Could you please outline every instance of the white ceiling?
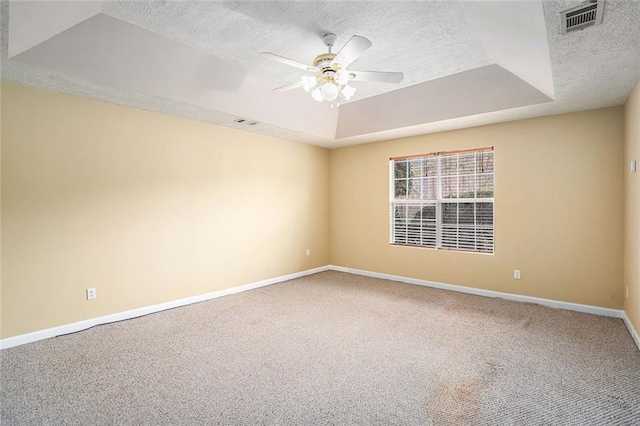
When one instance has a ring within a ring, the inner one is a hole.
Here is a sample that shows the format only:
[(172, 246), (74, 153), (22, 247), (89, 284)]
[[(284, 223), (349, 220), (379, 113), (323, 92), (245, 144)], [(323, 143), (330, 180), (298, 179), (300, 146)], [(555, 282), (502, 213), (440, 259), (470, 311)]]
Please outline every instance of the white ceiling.
[[(561, 36), (559, 12), (581, 1), (359, 2), (329, 1), (198, 2), (110, 1), (48, 2), (13, 1), (1, 3), (1, 76), (4, 80), (324, 146), (332, 147), (623, 104), (640, 75), (640, 1), (606, 0), (603, 25)], [(313, 101), (305, 91), (273, 92), (273, 88), (299, 80), (304, 71), (264, 59), (258, 53), (268, 51), (307, 63), (326, 50), (320, 36), (328, 31), (338, 34), (337, 50), (354, 34), (369, 38), (374, 44), (350, 68), (361, 70), (403, 71), (406, 79), (399, 84), (356, 82), (357, 96), (337, 109)], [(259, 123), (249, 126), (233, 123), (239, 116)]]

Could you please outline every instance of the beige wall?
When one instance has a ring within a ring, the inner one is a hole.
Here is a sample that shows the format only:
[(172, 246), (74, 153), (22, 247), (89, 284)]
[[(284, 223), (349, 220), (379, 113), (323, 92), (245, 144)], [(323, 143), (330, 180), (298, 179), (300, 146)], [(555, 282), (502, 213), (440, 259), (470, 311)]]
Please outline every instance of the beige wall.
[[(514, 122), (337, 149), (330, 152), (330, 251), (332, 264), (347, 267), (485, 289), (619, 309), (623, 307), (623, 108), (617, 107), (585, 112)], [(495, 146), (495, 255), (394, 246), (389, 246), (389, 200), (388, 163), (389, 157), (488, 146)], [(513, 280), (513, 269), (521, 269), (522, 280)]]
[[(3, 83), (2, 93), (2, 338), (37, 330), (240, 285), (328, 264), (328, 151), (321, 148), (179, 118)], [(96, 287), (98, 298), (94, 301), (85, 301), (85, 288)], [(305, 257), (305, 248), (311, 248), (311, 257)]]
[(2, 214), (2, 182), (1, 163), (2, 155), (1, 157), (2, 149), (2, 101), (1, 103), (2, 95), (2, 85), (0, 82), (0, 339), (2, 336), (2, 278)]
[(625, 117), (625, 162), (627, 166), (625, 170), (625, 233), (624, 246), (625, 250), (624, 271), (624, 283), (628, 291), (628, 298), (625, 299), (624, 308), (636, 330), (640, 332), (640, 182), (640, 169), (632, 174), (630, 170), (630, 160), (636, 160), (640, 168), (640, 80), (632, 92), (625, 105), (624, 113)]
[[(513, 293), (613, 308), (624, 307), (638, 329), (640, 300), (638, 260), (638, 174), (625, 173), (630, 157), (637, 158), (640, 130), (638, 85), (624, 108), (620, 107), (502, 124), (331, 150), (202, 123), (9, 84), (1, 83), (2, 255), (0, 313), (2, 338), (248, 283), (329, 264)], [(494, 145), (496, 162), (496, 253), (491, 255), (389, 246), (388, 157)], [(96, 287), (98, 299), (85, 301), (85, 288)], [(512, 280), (513, 268), (522, 270), (522, 280)], [(629, 299), (624, 303), (623, 282), (629, 287)], [(623, 270), (623, 246), (627, 251)]]

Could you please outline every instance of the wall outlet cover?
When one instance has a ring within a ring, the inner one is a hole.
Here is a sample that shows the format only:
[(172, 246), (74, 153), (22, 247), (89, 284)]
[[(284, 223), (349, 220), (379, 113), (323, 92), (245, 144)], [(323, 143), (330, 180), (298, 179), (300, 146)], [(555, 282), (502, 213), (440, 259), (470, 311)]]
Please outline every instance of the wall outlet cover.
[(96, 289), (94, 288), (89, 288), (86, 290), (86, 294), (87, 300), (91, 300), (96, 299)]

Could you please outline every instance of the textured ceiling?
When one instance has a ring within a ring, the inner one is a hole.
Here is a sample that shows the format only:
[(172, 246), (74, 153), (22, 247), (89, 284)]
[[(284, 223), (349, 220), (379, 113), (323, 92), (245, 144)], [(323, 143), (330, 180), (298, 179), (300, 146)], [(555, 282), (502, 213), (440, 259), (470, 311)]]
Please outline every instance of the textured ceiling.
[[(103, 4), (103, 12), (219, 57), (236, 63), (248, 69), (275, 77), (282, 85), (300, 80), (301, 70), (264, 60), (257, 53), (266, 51), (275, 53), (310, 64), (315, 56), (326, 51), (321, 36), (329, 31), (337, 34), (336, 46), (338, 50), (353, 34), (364, 35), (373, 42), (373, 47), (359, 58), (354, 67), (361, 70), (403, 71), (406, 80), (390, 89), (403, 87), (492, 63), (493, 59), (483, 44), (460, 2), (295, 2), (194, 2), (188, 3), (176, 2), (150, 6), (147, 2), (111, 2)], [(358, 87), (358, 99), (390, 90), (389, 85), (378, 83), (360, 83)]]
[[(623, 104), (640, 74), (640, 1), (607, 0), (602, 25), (561, 36), (559, 12), (581, 2), (556, 1), (480, 2), (309, 2), (266, 1), (262, 2), (162, 2), (149, 1), (95, 2), (78, 7), (79, 2), (1, 2), (1, 76), (3, 80), (223, 125), (328, 147), (333, 147), (513, 120)], [(339, 110), (329, 110), (329, 105), (314, 103), (304, 91), (273, 93), (268, 89), (300, 80), (303, 71), (260, 58), (259, 52), (269, 51), (306, 63), (326, 51), (320, 36), (327, 32), (337, 33), (336, 51), (355, 33), (369, 38), (374, 45), (353, 64), (352, 69), (405, 72), (405, 80), (399, 85), (357, 82), (357, 95)], [(130, 43), (141, 48), (111, 59), (106, 67), (90, 66), (108, 53), (102, 39), (109, 38), (109, 30), (119, 37), (131, 33)], [(456, 96), (445, 97), (448, 82), (460, 82), (459, 75), (483, 88), (462, 101)], [(197, 80), (186, 82), (185, 56), (203, 61), (215, 81)], [(513, 75), (503, 81), (515, 81), (508, 89), (487, 84), (500, 84), (484, 77), (488, 69)], [(410, 121), (404, 122), (391, 114), (379, 114), (383, 109), (415, 111)], [(240, 115), (260, 122), (250, 127), (232, 123)], [(382, 124), (371, 127), (362, 122), (370, 115)], [(438, 86), (439, 96), (430, 98), (428, 88)], [(148, 77), (131, 73), (154, 67)], [(491, 94), (500, 92), (505, 101), (493, 102)], [(171, 55), (153, 55), (152, 49)], [(45, 15), (47, 26), (37, 21)], [(104, 23), (104, 33), (95, 29)], [(438, 108), (452, 113), (439, 114)]]

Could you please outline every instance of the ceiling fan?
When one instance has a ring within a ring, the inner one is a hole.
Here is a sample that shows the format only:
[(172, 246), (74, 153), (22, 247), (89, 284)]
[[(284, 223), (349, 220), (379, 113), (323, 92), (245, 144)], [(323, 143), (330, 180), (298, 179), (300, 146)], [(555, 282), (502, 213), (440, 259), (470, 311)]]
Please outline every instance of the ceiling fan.
[(337, 54), (331, 52), (337, 36), (329, 32), (322, 37), (324, 43), (328, 48), (328, 53), (321, 54), (315, 57), (311, 66), (298, 61), (267, 52), (260, 53), (263, 57), (310, 72), (311, 74), (303, 75), (300, 81), (273, 89), (275, 91), (286, 91), (302, 87), (305, 91), (310, 92), (313, 99), (319, 102), (325, 101), (331, 102), (332, 108), (335, 102), (339, 106), (340, 101), (348, 101), (356, 93), (356, 88), (348, 84), (351, 81), (359, 81), (393, 83), (400, 83), (404, 77), (403, 72), (358, 71), (347, 68), (364, 52), (373, 44), (367, 38), (355, 35), (349, 40)]

